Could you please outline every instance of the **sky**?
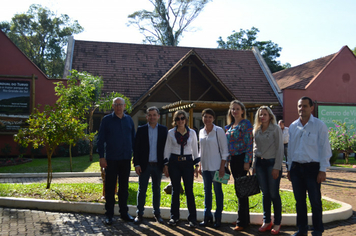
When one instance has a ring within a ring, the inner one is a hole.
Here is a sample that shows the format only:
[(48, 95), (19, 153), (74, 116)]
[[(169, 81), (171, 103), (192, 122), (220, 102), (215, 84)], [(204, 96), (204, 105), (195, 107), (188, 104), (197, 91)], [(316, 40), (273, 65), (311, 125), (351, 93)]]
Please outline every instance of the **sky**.
[[(356, 0), (226, 0), (214, 0), (208, 3), (196, 20), (191, 23), (189, 31), (183, 34), (179, 46), (211, 48), (217, 48), (217, 41), (221, 36), (224, 41), (235, 31), (246, 30), (255, 27), (260, 31), (257, 35), (257, 41), (266, 41), (270, 40), (282, 48), (281, 55), (278, 59), (282, 64), (289, 63), (294, 66), (338, 52), (346, 44), (351, 50), (356, 47), (356, 19), (354, 14), (356, 7)], [(79, 40), (130, 43), (140, 44), (145, 37), (133, 26), (127, 26), (128, 20), (127, 16), (136, 11), (144, 9), (152, 11), (153, 7), (149, 0), (31, 0), (13, 0), (9, 1), (1, 0), (0, 21), (10, 21), (15, 14), (26, 12), (31, 4), (39, 4), (48, 8), (59, 15), (66, 14), (74, 20), (78, 20), (79, 24), (84, 28), (84, 32), (74, 35), (74, 39)]]

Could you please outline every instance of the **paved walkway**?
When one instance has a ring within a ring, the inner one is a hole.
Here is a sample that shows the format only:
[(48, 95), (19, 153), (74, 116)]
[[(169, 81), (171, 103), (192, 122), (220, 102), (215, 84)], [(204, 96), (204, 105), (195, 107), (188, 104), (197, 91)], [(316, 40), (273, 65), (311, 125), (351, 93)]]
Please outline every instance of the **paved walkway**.
[[(185, 221), (181, 221), (177, 227), (170, 227), (165, 224), (159, 224), (150, 219), (145, 219), (144, 223), (140, 225), (124, 222), (116, 216), (113, 226), (107, 226), (102, 223), (104, 215), (73, 213), (63, 213), (21, 209), (13, 209), (4, 207), (0, 207), (0, 235), (271, 235), (268, 233), (258, 233), (258, 225), (251, 225), (245, 232), (234, 232), (232, 224), (225, 224), (218, 230), (209, 227), (205, 228), (201, 227), (194, 229), (187, 228)], [(324, 235), (356, 235), (356, 172), (336, 171), (332, 170), (327, 172), (327, 180), (322, 186), (322, 191), (323, 195), (329, 197), (351, 204), (353, 207), (354, 213), (352, 217), (347, 220), (334, 222), (325, 224), (325, 230)], [(57, 183), (88, 182), (101, 183), (101, 179), (97, 177), (54, 178), (52, 182)], [(0, 182), (20, 183), (41, 182), (45, 182), (47, 178), (18, 178), (10, 179), (0, 178)], [(280, 235), (291, 235), (296, 231), (296, 227), (282, 227), (282, 231)], [(281, 188), (291, 189), (290, 183), (286, 178), (282, 178), (281, 184)], [(137, 181), (136, 177), (129, 179), (132, 181)], [(201, 179), (196, 180), (201, 182)]]

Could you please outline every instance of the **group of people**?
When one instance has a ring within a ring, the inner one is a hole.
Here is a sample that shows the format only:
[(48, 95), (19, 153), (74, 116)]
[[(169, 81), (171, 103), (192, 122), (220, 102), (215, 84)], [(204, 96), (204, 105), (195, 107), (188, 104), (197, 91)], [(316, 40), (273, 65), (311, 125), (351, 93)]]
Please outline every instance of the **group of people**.
[[(229, 167), (237, 187), (236, 179), (247, 175), (251, 168), (256, 175), (262, 192), (263, 222), (258, 231), (263, 232), (269, 231), (273, 234), (280, 234), (282, 218), (282, 204), (279, 192), (283, 158), (286, 157), (288, 178), (292, 183), (296, 203), (298, 231), (294, 235), (307, 235), (308, 227), (306, 201), (306, 192), (308, 192), (313, 214), (313, 235), (322, 235), (323, 230), (320, 184), (326, 180), (326, 169), (329, 165), (331, 152), (326, 125), (312, 115), (314, 107), (311, 99), (303, 96), (298, 102), (299, 118), (287, 128), (281, 120), (277, 126), (276, 118), (269, 106), (262, 106), (257, 110), (253, 126), (246, 117), (246, 109), (243, 103), (237, 100), (231, 101), (227, 116), (227, 125), (224, 129), (214, 124), (215, 112), (209, 108), (203, 110), (201, 115), (204, 126), (199, 132), (199, 143), (195, 130), (188, 127), (188, 114), (183, 110), (176, 111), (173, 116), (172, 129), (168, 130), (165, 126), (158, 124), (160, 116), (158, 107), (149, 107), (146, 112), (147, 124), (138, 127), (136, 134), (132, 118), (124, 113), (125, 100), (121, 98), (115, 98), (112, 105), (114, 112), (104, 117), (101, 123), (98, 139), (98, 149), (100, 157), (100, 166), (106, 170), (105, 184), (106, 212), (105, 223), (109, 225), (113, 223), (116, 181), (118, 177), (119, 189), (118, 193), (119, 199), (120, 217), (126, 221), (142, 222), (149, 178), (152, 177), (153, 205), (153, 213), (156, 221), (160, 223), (164, 222), (160, 215), (161, 183), (162, 174), (170, 178), (172, 185), (170, 219), (167, 224), (175, 227), (180, 218), (180, 204), (181, 178), (183, 181), (188, 210), (188, 227), (207, 226), (220, 227), (223, 208), (224, 196), (221, 183), (213, 181), (216, 171), (222, 179)], [(128, 196), (128, 183), (132, 151), (135, 170), (139, 177), (136, 218), (128, 214), (127, 200)], [(198, 225), (193, 189), (194, 176), (198, 178), (198, 174), (202, 175), (204, 184), (204, 220)], [(248, 197), (238, 198), (238, 211), (235, 230), (240, 231), (246, 229), (250, 222)], [(216, 205), (214, 217), (212, 213), (212, 187), (214, 188)], [(271, 208), (273, 203), (274, 219), (272, 223)]]

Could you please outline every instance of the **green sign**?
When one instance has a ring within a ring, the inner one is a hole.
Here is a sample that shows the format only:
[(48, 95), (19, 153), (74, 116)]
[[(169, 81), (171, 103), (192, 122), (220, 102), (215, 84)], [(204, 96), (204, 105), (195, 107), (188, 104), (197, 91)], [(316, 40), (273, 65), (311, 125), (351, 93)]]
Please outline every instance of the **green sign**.
[(346, 123), (347, 126), (354, 125), (352, 126), (356, 127), (356, 106), (325, 106), (322, 105), (318, 106), (318, 118), (321, 120), (330, 128), (330, 127), (335, 128), (335, 123), (334, 125), (333, 120), (336, 120), (341, 122), (342, 123)]

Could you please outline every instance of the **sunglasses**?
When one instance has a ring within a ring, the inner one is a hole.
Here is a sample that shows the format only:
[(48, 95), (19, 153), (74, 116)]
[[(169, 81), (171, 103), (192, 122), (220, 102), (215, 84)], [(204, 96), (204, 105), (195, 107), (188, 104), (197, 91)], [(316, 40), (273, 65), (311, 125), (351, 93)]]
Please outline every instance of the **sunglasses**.
[(177, 117), (176, 116), (175, 121), (180, 121), (178, 120), (184, 121), (186, 119), (183, 115), (183, 117), (179, 117), (181, 118)]

